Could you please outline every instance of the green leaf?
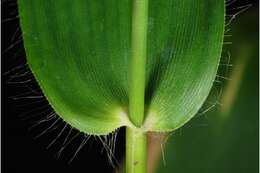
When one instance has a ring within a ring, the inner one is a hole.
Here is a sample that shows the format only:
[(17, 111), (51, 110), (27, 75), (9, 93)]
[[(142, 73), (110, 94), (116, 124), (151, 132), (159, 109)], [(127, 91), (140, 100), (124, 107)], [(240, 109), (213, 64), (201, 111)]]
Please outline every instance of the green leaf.
[[(193, 119), (173, 135), (168, 139), (165, 149), (165, 154), (166, 166), (161, 160), (155, 172), (160, 173), (178, 172), (187, 173), (193, 172), (194, 173), (228, 173), (232, 172), (249, 173), (259, 173), (259, 97), (258, 99), (259, 91), (259, 79), (258, 72), (259, 68), (258, 63), (258, 45), (252, 42), (256, 46), (254, 51), (248, 52), (250, 57), (239, 57), (237, 59), (244, 58), (250, 61), (242, 78), (236, 80), (241, 80), (241, 87), (237, 86), (231, 86), (234, 88), (239, 87), (238, 91), (231, 109), (227, 114), (223, 114), (222, 110), (215, 109), (215, 110), (197, 118)], [(238, 64), (234, 64), (233, 66), (235, 69)], [(241, 44), (241, 38), (237, 44)], [(240, 50), (240, 54), (235, 54), (238, 56), (242, 55)], [(243, 34), (248, 36), (248, 32)], [(243, 47), (238, 47), (243, 51)], [(234, 79), (231, 75), (231, 79), (234, 80)], [(246, 23), (250, 20), (249, 18)]]
[[(129, 101), (129, 67), (131, 35), (131, 23), (133, 12), (131, 0), (36, 0), (20, 0), (19, 5), (20, 19), (28, 63), (44, 94), (55, 111), (68, 123), (79, 130), (89, 134), (106, 134), (122, 126), (135, 127), (128, 117)], [(220, 57), (224, 30), (224, 0), (198, 0), (194, 1), (186, 0), (150, 0), (148, 9), (147, 36), (146, 78), (145, 101), (145, 121), (141, 128), (144, 131), (169, 131), (178, 128), (194, 116), (206, 98), (214, 81)]]
[[(259, 67), (258, 26), (258, 8), (251, 8), (245, 14), (240, 16), (233, 22), (231, 27), (232, 39), (229, 38), (233, 43), (229, 50), (232, 56), (231, 63), (233, 67), (221, 67), (224, 72), (228, 68), (231, 72), (227, 77), (232, 80), (224, 81), (221, 85), (223, 91), (219, 101), (222, 105), (216, 107), (202, 116), (195, 118), (173, 134), (167, 142), (165, 149), (165, 156), (166, 164), (161, 160), (159, 166), (155, 172), (160, 173), (178, 172), (185, 173), (228, 173), (232, 172), (247, 173), (259, 173), (259, 79)], [(216, 102), (216, 93), (212, 92), (210, 101)]]

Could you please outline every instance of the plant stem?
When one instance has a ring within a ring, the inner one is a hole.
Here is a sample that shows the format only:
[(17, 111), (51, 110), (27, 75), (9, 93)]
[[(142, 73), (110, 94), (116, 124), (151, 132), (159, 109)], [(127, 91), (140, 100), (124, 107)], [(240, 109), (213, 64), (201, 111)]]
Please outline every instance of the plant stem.
[(126, 173), (146, 173), (147, 171), (147, 140), (146, 133), (144, 133), (139, 130), (128, 128), (126, 128)]
[(147, 33), (147, 29), (148, 7), (148, 0), (133, 0), (132, 20), (131, 41), (130, 63), (129, 84), (129, 113), (130, 119), (135, 126), (139, 127), (142, 125), (144, 117), (144, 104), (145, 82), (145, 73), (146, 55)]
[(147, 148), (146, 133), (142, 132), (140, 128), (138, 128), (142, 126), (144, 118), (144, 110), (145, 88), (145, 73), (147, 38), (148, 4), (148, 0), (133, 0), (132, 15), (131, 45), (130, 59), (129, 78), (129, 117), (132, 122), (137, 128), (135, 129), (127, 127), (126, 132), (126, 173), (146, 173), (147, 167)]

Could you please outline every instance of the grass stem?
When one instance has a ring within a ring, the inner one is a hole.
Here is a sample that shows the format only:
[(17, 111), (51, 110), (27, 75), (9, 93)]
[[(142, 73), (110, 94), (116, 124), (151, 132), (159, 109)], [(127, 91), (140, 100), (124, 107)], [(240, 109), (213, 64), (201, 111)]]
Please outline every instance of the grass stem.
[[(130, 59), (129, 80), (129, 117), (133, 124), (138, 128), (142, 126), (144, 119), (144, 109), (145, 87), (145, 72), (147, 41), (147, 34), (148, 12), (148, 0), (133, 0), (132, 13), (131, 45)], [(147, 173), (147, 143), (146, 134), (139, 129), (135, 129), (127, 128), (126, 131), (126, 173)]]
[(144, 117), (144, 104), (145, 82), (145, 66), (146, 62), (147, 32), (148, 5), (148, 0), (133, 0), (132, 26), (131, 35), (131, 50), (130, 54), (129, 85), (129, 115), (130, 119), (135, 126), (139, 127), (142, 125)]
[(146, 173), (147, 171), (147, 138), (146, 133), (144, 133), (140, 131), (134, 130), (136, 129), (127, 128), (126, 131), (126, 173)]

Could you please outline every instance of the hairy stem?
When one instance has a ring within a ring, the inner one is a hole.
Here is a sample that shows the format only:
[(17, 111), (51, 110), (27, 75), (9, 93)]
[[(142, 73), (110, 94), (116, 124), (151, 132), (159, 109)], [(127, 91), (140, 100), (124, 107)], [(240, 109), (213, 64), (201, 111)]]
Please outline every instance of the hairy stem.
[[(133, 0), (132, 15), (131, 45), (130, 59), (129, 80), (129, 117), (133, 124), (137, 127), (141, 127), (143, 123), (144, 117), (144, 109), (145, 87), (145, 73), (147, 38), (148, 2), (148, 0)], [(147, 165), (147, 149), (146, 134), (140, 130), (127, 128), (126, 131), (126, 173), (146, 173)]]

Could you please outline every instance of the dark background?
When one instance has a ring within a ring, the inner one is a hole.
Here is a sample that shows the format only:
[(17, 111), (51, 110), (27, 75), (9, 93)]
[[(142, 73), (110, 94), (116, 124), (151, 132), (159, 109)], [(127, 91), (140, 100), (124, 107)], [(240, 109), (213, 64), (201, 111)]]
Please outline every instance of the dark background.
[[(99, 140), (92, 137), (74, 159), (72, 163), (68, 163), (79, 146), (84, 136), (81, 134), (65, 149), (60, 158), (56, 159), (56, 153), (60, 148), (62, 142), (66, 136), (61, 136), (49, 149), (45, 149), (59, 133), (64, 124), (62, 124), (52, 131), (43, 135), (38, 138), (34, 138), (51, 125), (53, 121), (48, 122), (29, 130), (34, 123), (45, 115), (48, 108), (46, 100), (40, 99), (23, 99), (15, 100), (11, 98), (20, 94), (25, 94), (21, 96), (40, 95), (39, 89), (37, 85), (34, 81), (27, 83), (22, 83), (31, 78), (31, 75), (14, 78), (16, 74), (22, 74), (28, 70), (26, 66), (21, 66), (26, 63), (24, 51), (21, 38), (21, 32), (19, 28), (19, 20), (17, 10), (16, 1), (10, 0), (1, 1), (2, 15), (2, 73), (2, 161), (3, 172), (13, 173), (34, 172), (42, 173), (59, 171), (64, 173), (69, 172), (113, 172), (113, 167), (108, 161), (107, 153)], [(115, 156), (120, 163), (124, 154), (124, 128), (119, 130), (116, 146)], [(232, 8), (251, 3), (255, 8), (258, 7), (258, 0), (239, 0), (229, 6), (227, 12)], [(75, 130), (72, 134), (76, 134)], [(14, 69), (20, 66), (21, 68)], [(68, 133), (68, 128), (66, 132)]]
[[(67, 137), (63, 134), (49, 149), (45, 149), (59, 133), (64, 126), (62, 123), (54, 130), (35, 139), (35, 137), (51, 125), (53, 121), (45, 123), (30, 130), (30, 128), (36, 121), (45, 116), (50, 108), (44, 99), (23, 99), (15, 100), (11, 97), (30, 96), (36, 94), (31, 91), (36, 91), (37, 95), (41, 95), (39, 88), (35, 82), (23, 83), (22, 82), (32, 78), (30, 74), (23, 77), (12, 78), (17, 74), (22, 74), (28, 70), (26, 65), (17, 69), (15, 68), (25, 64), (25, 54), (21, 38), (21, 31), (19, 27), (19, 18), (18, 18), (16, 1), (2, 1), (1, 6), (2, 10), (2, 95), (2, 164), (3, 172), (14, 173), (35, 173), (60, 172), (64, 173), (69, 172), (111, 172), (114, 170), (108, 159), (107, 153), (99, 139), (92, 137), (88, 140), (87, 144), (83, 147), (71, 163), (68, 162), (73, 156), (80, 144), (85, 137), (81, 134), (67, 146), (59, 158), (55, 157), (61, 146), (61, 142)], [(119, 163), (122, 158), (124, 150), (124, 129), (120, 129), (117, 139), (116, 144), (115, 156)], [(69, 128), (67, 128), (64, 134), (69, 133)], [(73, 135), (78, 132), (73, 131)], [(112, 163), (116, 164), (116, 160)]]

